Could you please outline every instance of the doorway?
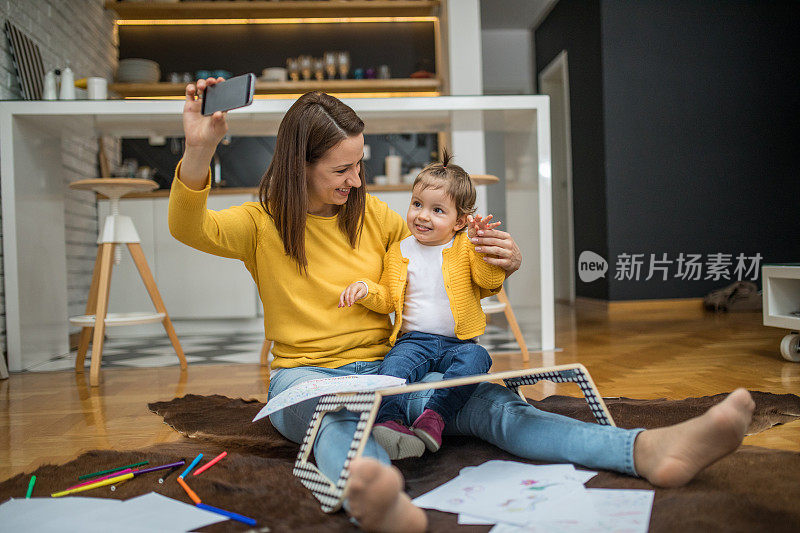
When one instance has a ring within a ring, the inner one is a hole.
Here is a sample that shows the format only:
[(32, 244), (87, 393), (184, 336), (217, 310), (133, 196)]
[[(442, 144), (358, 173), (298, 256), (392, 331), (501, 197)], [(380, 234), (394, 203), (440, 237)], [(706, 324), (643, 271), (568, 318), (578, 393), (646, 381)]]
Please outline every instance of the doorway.
[(552, 209), (554, 277), (554, 297), (556, 301), (571, 304), (575, 302), (575, 257), (574, 246), (571, 137), (570, 120), (569, 79), (567, 51), (563, 51), (543, 69), (538, 77), (540, 92), (550, 97), (551, 152), (552, 178)]

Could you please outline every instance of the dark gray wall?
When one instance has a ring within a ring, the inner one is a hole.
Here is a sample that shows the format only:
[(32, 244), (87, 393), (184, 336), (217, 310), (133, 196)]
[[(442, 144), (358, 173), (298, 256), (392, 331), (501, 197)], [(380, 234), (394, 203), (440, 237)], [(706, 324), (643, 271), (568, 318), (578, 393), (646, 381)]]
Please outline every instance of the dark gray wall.
[[(794, 238), (800, 228), (797, 212), (800, 193), (796, 147), (800, 142), (800, 79), (797, 60), (800, 54), (800, 5), (796, 2), (726, 1), (720, 2), (642, 0), (635, 2), (603, 1), (601, 6), (607, 201), (610, 257), (633, 251), (676, 259), (679, 253), (726, 254), (751, 256), (760, 253), (769, 263), (800, 260), (800, 241)], [(673, 277), (664, 282), (659, 276), (647, 281), (610, 279), (611, 300), (700, 296), (731, 281), (708, 279), (706, 271), (697, 282)]]
[[(709, 254), (731, 254), (730, 276), (735, 279), (736, 256), (762, 254), (762, 263), (800, 260), (798, 201), (800, 190), (797, 159), (791, 149), (800, 143), (800, 81), (796, 59), (800, 54), (800, 4), (793, 2), (726, 1), (722, 2), (640, 0), (636, 2), (601, 1), (599, 12), (602, 40), (596, 52), (601, 58), (601, 76), (603, 149), (600, 153), (604, 167), (603, 182), (596, 176), (578, 176), (578, 166), (573, 161), (575, 180), (587, 179), (605, 191), (605, 213), (609, 267), (608, 298), (612, 300), (659, 298), (698, 297), (732, 280), (707, 278)], [(625, 253), (644, 254), (640, 280), (614, 280), (616, 258)], [(701, 254), (704, 268), (700, 280), (676, 279), (678, 254)], [(596, 231), (578, 217), (585, 191), (575, 186), (576, 253)], [(645, 282), (651, 253), (660, 259), (664, 253), (672, 262), (666, 282), (658, 275)], [(595, 128), (572, 114), (573, 156), (584, 147), (578, 141)], [(581, 89), (573, 75), (572, 50), (569, 50), (572, 106)], [(594, 283), (577, 281), (577, 294), (592, 297)], [(576, 2), (561, 1), (555, 9), (575, 9)], [(537, 30), (537, 65), (544, 67), (548, 60), (539, 61), (540, 38)], [(552, 57), (561, 51), (547, 48)]]
[[(604, 162), (603, 99), (601, 45), (600, 0), (566, 0), (558, 3), (534, 33), (536, 63), (539, 73), (563, 50), (567, 49), (570, 85), (570, 101), (573, 165), (573, 204), (576, 259), (582, 250), (590, 250), (608, 258), (608, 245)], [(608, 278), (585, 284), (577, 281), (576, 295), (606, 299), (609, 295)]]

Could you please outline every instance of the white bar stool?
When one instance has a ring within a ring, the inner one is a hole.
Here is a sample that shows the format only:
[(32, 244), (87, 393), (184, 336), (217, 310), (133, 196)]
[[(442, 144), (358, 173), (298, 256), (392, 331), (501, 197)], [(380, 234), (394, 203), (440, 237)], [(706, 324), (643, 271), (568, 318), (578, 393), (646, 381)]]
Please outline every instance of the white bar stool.
[[(111, 215), (106, 217), (104, 227), (98, 238), (98, 250), (85, 315), (68, 318), (71, 324), (82, 326), (75, 369), (77, 373), (82, 373), (90, 339), (92, 346), (90, 377), (90, 386), (99, 386), (99, 374), (102, 356), (105, 327), (162, 322), (179, 359), (182, 371), (187, 368), (186, 359), (141, 247), (139, 237), (131, 217), (119, 215), (119, 199), (129, 193), (149, 191), (159, 187), (155, 181), (143, 179), (102, 178), (81, 180), (71, 183), (69, 187), (79, 190), (90, 190), (108, 197), (111, 205)], [(112, 254), (118, 263), (121, 256), (120, 249), (116, 248), (116, 244), (126, 244), (157, 312), (125, 313), (107, 313), (112, 269)]]

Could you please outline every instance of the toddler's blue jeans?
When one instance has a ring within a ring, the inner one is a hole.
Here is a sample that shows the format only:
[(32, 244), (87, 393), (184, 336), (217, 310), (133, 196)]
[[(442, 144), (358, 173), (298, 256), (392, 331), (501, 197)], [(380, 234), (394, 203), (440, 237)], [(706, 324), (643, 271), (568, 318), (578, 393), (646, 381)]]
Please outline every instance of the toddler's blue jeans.
[[(407, 332), (400, 337), (384, 359), (378, 373), (406, 379), (408, 383), (419, 382), (428, 372), (437, 372), (443, 374), (442, 380), (487, 373), (491, 367), (492, 361), (486, 349), (471, 339), (467, 340), (427, 333), (415, 332)], [(425, 407), (438, 412), (446, 423), (454, 419), (456, 414), (466, 403), (478, 385), (468, 385), (457, 387), (438, 389), (434, 391)], [(407, 420), (406, 406), (409, 399), (406, 394), (387, 396), (382, 403), (375, 421), (382, 422), (393, 420), (405, 421), (408, 426), (415, 419)]]

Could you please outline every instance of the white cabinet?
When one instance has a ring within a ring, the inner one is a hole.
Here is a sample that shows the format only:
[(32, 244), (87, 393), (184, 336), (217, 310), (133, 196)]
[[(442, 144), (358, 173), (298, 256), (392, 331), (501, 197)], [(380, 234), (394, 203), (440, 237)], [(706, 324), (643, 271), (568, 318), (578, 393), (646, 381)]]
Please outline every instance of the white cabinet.
[[(168, 312), (173, 319), (252, 318), (258, 316), (259, 306), (255, 283), (241, 261), (215, 256), (198, 251), (179, 242), (170, 235), (167, 220), (168, 198), (149, 199), (121, 199), (120, 213), (131, 217), (138, 230), (142, 246)], [(122, 246), (122, 262), (113, 269), (109, 312), (147, 311), (153, 307), (126, 247)], [(255, 200), (251, 194), (231, 195), (211, 195), (208, 200), (208, 208), (216, 210)], [(109, 201), (100, 201), (99, 206), (100, 221), (109, 213)]]

